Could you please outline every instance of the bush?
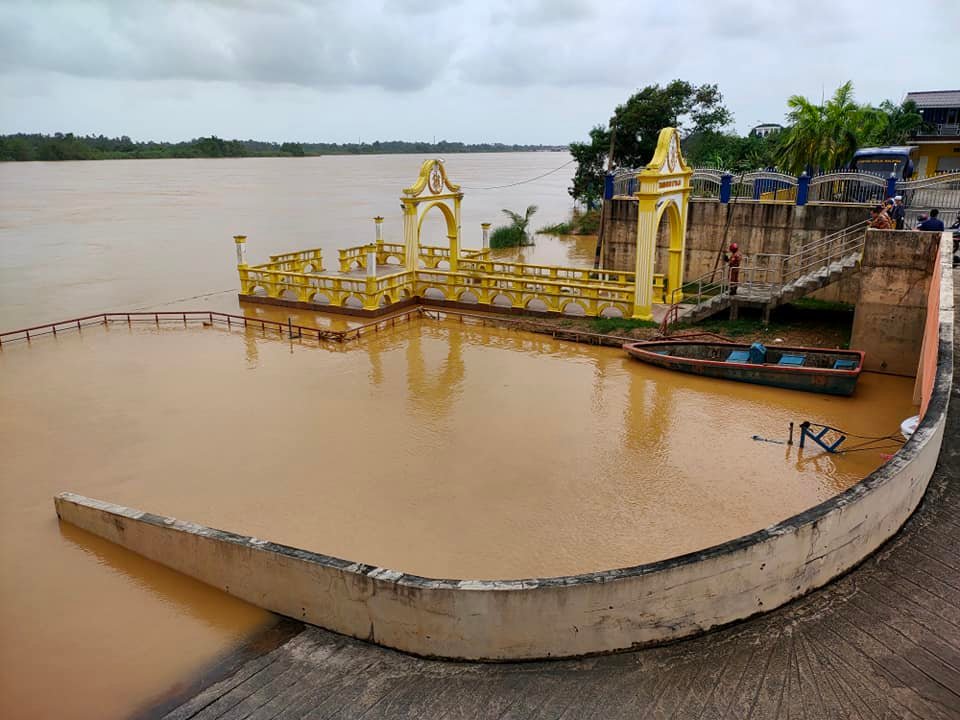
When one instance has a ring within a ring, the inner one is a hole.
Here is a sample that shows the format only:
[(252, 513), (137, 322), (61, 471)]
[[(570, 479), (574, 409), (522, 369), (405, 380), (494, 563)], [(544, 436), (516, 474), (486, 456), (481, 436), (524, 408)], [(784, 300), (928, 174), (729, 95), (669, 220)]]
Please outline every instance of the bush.
[(501, 226), (496, 228), (491, 232), (490, 239), (490, 247), (494, 249), (511, 247), (515, 247), (532, 244), (528, 240), (524, 231), (520, 228), (516, 226)]

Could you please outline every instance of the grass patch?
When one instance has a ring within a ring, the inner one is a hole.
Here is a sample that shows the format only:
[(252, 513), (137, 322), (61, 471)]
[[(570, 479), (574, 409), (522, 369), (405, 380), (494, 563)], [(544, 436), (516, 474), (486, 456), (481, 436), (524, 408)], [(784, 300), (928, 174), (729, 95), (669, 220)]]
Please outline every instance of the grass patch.
[(595, 331), (599, 333), (609, 333), (617, 331), (631, 330), (638, 328), (646, 328), (659, 327), (657, 322), (650, 320), (644, 320), (625, 318), (595, 318), (591, 321)]
[(553, 225), (542, 227), (537, 232), (542, 234), (557, 235), (595, 235), (599, 232), (600, 215), (600, 211), (596, 209), (580, 213), (574, 213), (570, 221), (558, 223)]
[(676, 330), (689, 331), (700, 331), (713, 332), (731, 337), (738, 337), (746, 335), (755, 335), (777, 329), (778, 325), (774, 323), (764, 324), (761, 319), (747, 318), (739, 318), (735, 320), (705, 320), (698, 323), (679, 323), (673, 326)]
[(545, 226), (536, 231), (540, 234), (557, 235), (569, 235), (574, 234), (574, 226), (572, 222), (562, 222), (552, 225)]

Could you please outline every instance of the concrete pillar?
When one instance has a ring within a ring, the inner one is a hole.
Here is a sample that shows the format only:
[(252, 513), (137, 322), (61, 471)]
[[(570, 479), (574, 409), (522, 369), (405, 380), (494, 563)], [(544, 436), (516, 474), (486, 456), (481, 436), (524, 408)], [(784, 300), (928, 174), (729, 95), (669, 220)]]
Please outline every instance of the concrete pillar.
[(247, 236), (243, 235), (236, 235), (234, 238), (236, 246), (237, 262), (238, 267), (247, 267), (246, 253), (245, 249)]
[(796, 201), (796, 206), (805, 206), (808, 201), (810, 183), (811, 177), (804, 171), (798, 178), (797, 194)]
[(721, 177), (721, 181), (719, 195), (719, 199), (721, 203), (726, 204), (730, 202), (732, 191), (732, 175), (729, 173), (723, 173)]
[(371, 250), (367, 252), (366, 269), (368, 278), (375, 278), (377, 275), (377, 255), (376, 250)]
[(482, 235), (482, 249), (489, 249), (489, 237), (490, 233), (491, 223), (487, 222), (481, 223)]
[(856, 303), (850, 348), (865, 351), (864, 369), (909, 376), (916, 376), (923, 340), (930, 282), (934, 271), (942, 233), (934, 232), (867, 230), (861, 263), (859, 295)]
[(375, 226), (375, 241), (378, 245), (383, 243), (382, 226), (384, 218), (382, 216), (378, 216), (374, 218)]

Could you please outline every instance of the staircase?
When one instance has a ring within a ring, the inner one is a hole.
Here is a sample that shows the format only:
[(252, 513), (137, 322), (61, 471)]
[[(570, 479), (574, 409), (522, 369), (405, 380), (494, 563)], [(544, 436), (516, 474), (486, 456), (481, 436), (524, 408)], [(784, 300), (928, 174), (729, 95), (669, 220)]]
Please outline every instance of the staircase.
[(734, 306), (759, 307), (767, 313), (779, 305), (793, 301), (831, 284), (858, 271), (864, 243), (866, 225), (865, 221), (818, 239), (791, 255), (775, 254), (758, 254), (745, 258), (740, 270), (739, 280), (734, 295), (729, 279), (729, 268), (725, 267), (683, 285), (683, 300), (672, 305), (666, 316), (665, 326), (676, 320), (695, 322), (705, 319)]

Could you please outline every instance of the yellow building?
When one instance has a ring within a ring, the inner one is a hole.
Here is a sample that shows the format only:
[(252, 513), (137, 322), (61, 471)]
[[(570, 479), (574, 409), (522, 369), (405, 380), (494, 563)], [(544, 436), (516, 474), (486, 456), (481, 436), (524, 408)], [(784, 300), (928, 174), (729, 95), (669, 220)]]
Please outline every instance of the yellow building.
[(915, 174), (915, 178), (923, 178), (946, 172), (960, 172), (960, 89), (951, 91), (933, 91), (911, 92), (906, 95), (905, 101), (914, 101), (923, 118), (924, 126), (909, 143), (919, 148)]

